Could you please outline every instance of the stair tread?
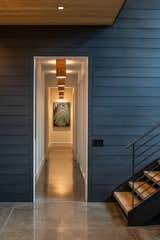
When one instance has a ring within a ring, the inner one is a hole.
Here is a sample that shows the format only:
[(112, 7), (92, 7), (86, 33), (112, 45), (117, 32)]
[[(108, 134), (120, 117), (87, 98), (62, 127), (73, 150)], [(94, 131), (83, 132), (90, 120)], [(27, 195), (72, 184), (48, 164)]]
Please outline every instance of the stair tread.
[[(132, 198), (133, 196), (131, 192), (114, 192), (114, 196), (119, 203), (120, 205), (123, 209), (127, 216), (128, 214), (128, 212), (133, 209), (132, 203), (133, 205), (133, 200)], [(134, 207), (138, 205), (140, 202), (141, 201), (134, 196)]]
[(144, 172), (147, 177), (151, 180), (159, 185), (160, 185), (160, 171), (146, 171)]
[[(143, 200), (150, 196), (151, 195), (155, 192), (156, 192), (156, 189), (155, 188), (151, 186), (152, 185), (144, 181), (136, 181), (138, 182), (134, 182), (134, 190)], [(133, 187), (133, 182), (131, 181), (130, 180), (129, 185), (132, 189)]]

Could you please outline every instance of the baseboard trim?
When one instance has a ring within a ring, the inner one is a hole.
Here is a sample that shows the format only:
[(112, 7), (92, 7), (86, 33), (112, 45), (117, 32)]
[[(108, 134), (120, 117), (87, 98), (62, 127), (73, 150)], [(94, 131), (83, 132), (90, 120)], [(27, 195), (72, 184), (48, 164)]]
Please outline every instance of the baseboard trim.
[(38, 181), (41, 174), (43, 168), (47, 159), (46, 160), (46, 156), (41, 162), (41, 164), (36, 175), (35, 180), (36, 185)]
[(51, 142), (50, 144), (49, 142), (49, 147), (68, 147), (72, 148), (73, 146), (74, 145), (70, 142), (66, 143), (67, 142)]
[(85, 182), (85, 175), (79, 162), (76, 160), (78, 164), (81, 174)]

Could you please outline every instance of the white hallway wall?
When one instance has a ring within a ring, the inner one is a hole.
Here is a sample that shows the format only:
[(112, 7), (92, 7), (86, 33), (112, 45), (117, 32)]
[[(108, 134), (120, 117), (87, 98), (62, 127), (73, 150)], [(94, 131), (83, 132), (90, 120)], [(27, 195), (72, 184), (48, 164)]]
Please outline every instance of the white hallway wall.
[(36, 148), (35, 155), (35, 174), (36, 180), (38, 179), (39, 175), (44, 164), (46, 158), (45, 139), (45, 87), (44, 74), (42, 71), (40, 63), (38, 62), (36, 66), (36, 122), (35, 141)]
[(79, 164), (81, 171), (87, 186), (87, 176), (88, 166), (87, 168), (88, 162), (88, 63), (84, 62), (81, 67), (81, 71), (79, 72), (77, 88), (76, 100), (77, 104), (76, 105), (78, 110), (77, 113), (77, 160)]

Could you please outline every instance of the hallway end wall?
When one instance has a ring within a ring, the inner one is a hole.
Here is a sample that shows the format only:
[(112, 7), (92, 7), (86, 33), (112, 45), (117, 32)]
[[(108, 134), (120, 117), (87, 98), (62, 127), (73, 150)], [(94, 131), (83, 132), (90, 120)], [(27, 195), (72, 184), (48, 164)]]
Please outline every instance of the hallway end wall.
[(49, 103), (48, 109), (48, 113), (49, 119), (48, 117), (49, 124), (48, 122), (49, 129), (49, 133), (48, 146), (55, 145), (53, 146), (58, 146), (73, 147), (73, 88), (66, 88), (65, 90), (63, 102), (69, 102), (70, 104), (70, 127), (64, 128), (65, 127), (59, 128), (57, 128), (53, 126), (53, 105), (54, 103), (59, 101), (59, 97), (57, 88), (53, 87), (53, 88), (51, 87), (47, 90), (51, 93), (48, 94), (49, 98), (48, 101), (49, 99), (48, 105)]

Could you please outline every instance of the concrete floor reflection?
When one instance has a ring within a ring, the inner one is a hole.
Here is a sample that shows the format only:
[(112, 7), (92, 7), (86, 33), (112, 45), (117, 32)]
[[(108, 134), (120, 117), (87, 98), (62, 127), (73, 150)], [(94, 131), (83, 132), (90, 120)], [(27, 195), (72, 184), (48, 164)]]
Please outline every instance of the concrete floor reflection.
[(50, 201), (49, 199), (45, 201), (47, 202), (37, 201), (33, 204), (29, 203), (5, 204), (0, 203), (0, 239), (3, 240), (95, 240), (99, 239), (104, 240), (117, 240), (121, 239), (126, 240), (158, 240), (160, 235), (160, 230), (159, 226), (135, 227), (127, 227), (115, 205), (112, 203), (88, 203), (73, 201), (64, 201), (54, 200)]
[(58, 199), (64, 199), (76, 201), (84, 201), (85, 197), (84, 189), (84, 181), (77, 163), (74, 159), (73, 161), (73, 156), (72, 149), (70, 148), (51, 147), (49, 150), (48, 160), (38, 182), (37, 186), (37, 190), (36, 192), (37, 198), (46, 198), (53, 199), (51, 198)]

